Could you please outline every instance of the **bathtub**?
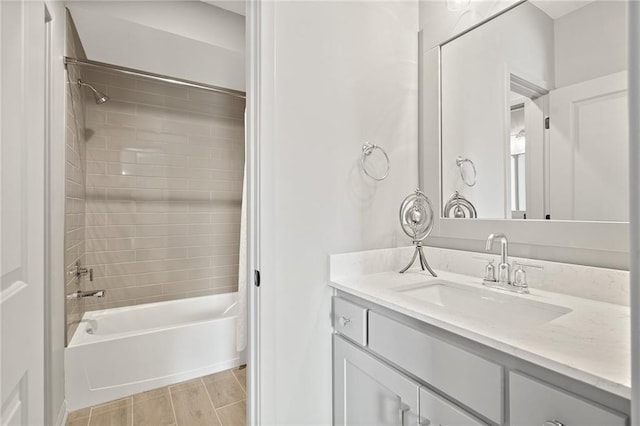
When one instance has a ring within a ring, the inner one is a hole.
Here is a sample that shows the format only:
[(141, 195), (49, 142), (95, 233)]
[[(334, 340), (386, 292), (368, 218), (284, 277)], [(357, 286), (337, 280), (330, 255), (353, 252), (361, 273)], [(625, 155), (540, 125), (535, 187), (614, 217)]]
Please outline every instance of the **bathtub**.
[(84, 316), (65, 351), (65, 372), (67, 407), (71, 411), (98, 404), (140, 392), (232, 368), (244, 362), (242, 354), (236, 351), (237, 292), (186, 299), (87, 312)]

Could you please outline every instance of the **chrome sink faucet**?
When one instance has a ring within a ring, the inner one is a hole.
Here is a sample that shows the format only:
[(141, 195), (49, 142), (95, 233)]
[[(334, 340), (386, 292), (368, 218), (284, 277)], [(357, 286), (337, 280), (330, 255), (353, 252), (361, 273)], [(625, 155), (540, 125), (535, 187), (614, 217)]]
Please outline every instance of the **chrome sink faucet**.
[(495, 239), (500, 239), (501, 245), (501, 258), (500, 262), (498, 266), (498, 277), (497, 281), (502, 284), (510, 284), (510, 266), (508, 262), (508, 242), (507, 238), (504, 234), (500, 233), (493, 233), (489, 235), (486, 244), (485, 251), (491, 251), (493, 247), (493, 243)]
[(511, 269), (508, 257), (508, 241), (506, 235), (499, 233), (494, 233), (489, 235), (486, 244), (486, 251), (491, 251), (493, 247), (493, 243), (495, 239), (499, 239), (501, 243), (501, 259), (498, 268), (498, 277), (496, 280), (494, 268), (491, 261), (487, 266), (485, 272), (485, 276), (483, 280), (483, 285), (504, 290), (513, 291), (519, 293), (529, 293), (528, 286), (526, 280), (526, 274), (522, 265), (518, 265), (514, 273), (513, 282), (511, 279)]

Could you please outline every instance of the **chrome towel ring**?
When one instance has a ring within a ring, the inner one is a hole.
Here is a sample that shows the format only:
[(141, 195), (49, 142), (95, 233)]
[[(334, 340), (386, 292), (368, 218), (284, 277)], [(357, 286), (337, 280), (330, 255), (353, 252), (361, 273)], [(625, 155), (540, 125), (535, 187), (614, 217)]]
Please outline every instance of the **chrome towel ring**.
[[(365, 174), (371, 178), (377, 181), (381, 181), (387, 178), (389, 174), (390, 164), (389, 156), (387, 154), (380, 146), (366, 142), (362, 147), (361, 166)], [(383, 154), (386, 161), (386, 167), (385, 172), (381, 175), (376, 175), (375, 171), (367, 167), (366, 161), (377, 148)]]
[[(456, 165), (459, 167), (460, 171), (461, 178), (464, 184), (472, 188), (476, 183), (477, 173), (475, 165), (471, 159), (460, 157), (456, 157)], [(472, 178), (469, 178), (465, 172), (463, 166), (466, 163), (470, 164), (472, 171)]]

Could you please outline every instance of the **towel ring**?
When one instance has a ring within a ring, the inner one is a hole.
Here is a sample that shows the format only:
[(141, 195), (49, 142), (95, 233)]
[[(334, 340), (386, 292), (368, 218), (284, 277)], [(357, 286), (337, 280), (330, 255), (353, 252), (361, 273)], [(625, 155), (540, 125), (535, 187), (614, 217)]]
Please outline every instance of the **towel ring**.
[[(471, 159), (461, 157), (457, 157), (456, 161), (456, 165), (459, 167), (460, 171), (461, 178), (464, 184), (472, 188), (476, 183), (477, 177), (477, 173), (475, 165)], [(463, 164), (468, 162), (471, 166), (473, 171), (473, 177), (472, 182), (464, 176), (466, 175), (463, 170)]]
[[(380, 146), (366, 142), (362, 147), (361, 167), (366, 175), (373, 179), (377, 181), (381, 181), (387, 178), (389, 174), (390, 164), (389, 156), (387, 154)], [(375, 176), (374, 173), (369, 171), (366, 166), (366, 160), (376, 149), (380, 150), (384, 156), (386, 160), (386, 170), (382, 176)]]

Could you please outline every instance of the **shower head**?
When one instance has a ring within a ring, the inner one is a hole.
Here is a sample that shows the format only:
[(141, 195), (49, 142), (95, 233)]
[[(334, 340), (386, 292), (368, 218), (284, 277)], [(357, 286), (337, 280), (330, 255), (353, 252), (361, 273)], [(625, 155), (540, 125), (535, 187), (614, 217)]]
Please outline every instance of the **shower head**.
[(102, 104), (108, 101), (109, 97), (103, 93), (97, 90), (91, 85), (88, 83), (83, 82), (80, 78), (79, 80), (78, 78), (77, 83), (79, 87), (87, 87), (91, 89), (94, 95), (95, 100), (96, 104)]

